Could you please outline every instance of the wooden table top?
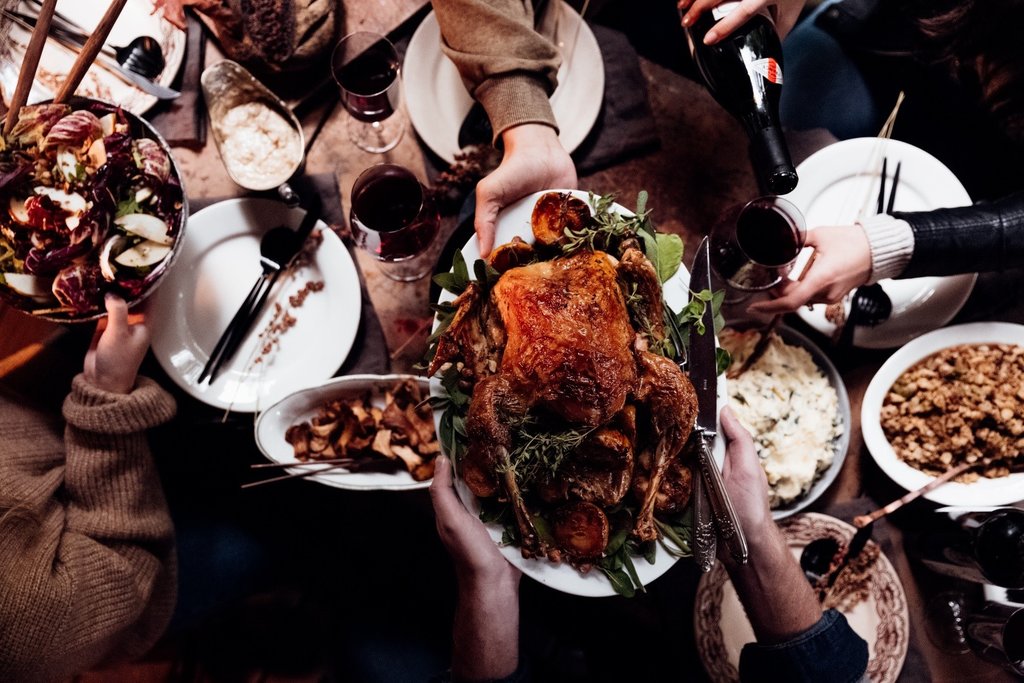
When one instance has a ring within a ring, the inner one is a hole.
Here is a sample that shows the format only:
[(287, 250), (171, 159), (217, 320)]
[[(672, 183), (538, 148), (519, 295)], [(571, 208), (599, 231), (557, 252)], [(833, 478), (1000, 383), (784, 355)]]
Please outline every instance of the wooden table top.
[[(717, 215), (728, 206), (758, 194), (747, 160), (746, 139), (738, 125), (719, 108), (701, 85), (641, 57), (641, 68), (661, 143), (661, 148), (603, 171), (579, 178), (579, 187), (599, 193), (614, 193), (628, 204), (642, 188), (650, 193), (653, 218), (661, 230), (681, 235), (690, 254)], [(411, 371), (425, 349), (425, 324), (429, 322), (428, 280), (404, 284), (381, 277), (372, 258), (360, 252), (358, 256), (369, 292), (384, 329), (394, 372)], [(344, 129), (345, 110), (337, 108), (306, 161), (308, 173), (335, 173), (344, 206), (348, 206), (351, 183), (366, 166), (383, 161), (403, 164), (425, 177), (426, 165), (423, 149), (410, 127), (397, 148), (385, 154), (368, 154), (349, 144)], [(834, 486), (810, 509), (817, 510), (870, 493), (881, 497), (896, 491), (891, 484), (875, 481), (882, 476), (871, 463), (860, 434), (859, 409), (867, 384), (887, 354), (868, 353), (845, 362), (842, 374), (850, 397), (853, 417), (849, 454)], [(893, 558), (910, 603), (912, 629), (933, 681), (973, 680), (977, 683), (1014, 680), (1009, 674), (969, 656), (950, 656), (937, 651), (923, 634), (923, 601), (918, 581), (904, 556)], [(37, 353), (61, 329), (54, 324), (25, 317), (0, 306), (0, 378)], [(177, 149), (175, 154), (192, 196), (229, 197), (244, 193), (228, 177), (212, 141), (200, 150)], [(376, 0), (372, 2), (345, 1), (345, 31), (368, 30), (386, 33), (422, 8), (423, 0)], [(208, 48), (208, 64), (220, 58), (212, 45)], [(444, 229), (451, 231), (453, 221), (448, 220)]]

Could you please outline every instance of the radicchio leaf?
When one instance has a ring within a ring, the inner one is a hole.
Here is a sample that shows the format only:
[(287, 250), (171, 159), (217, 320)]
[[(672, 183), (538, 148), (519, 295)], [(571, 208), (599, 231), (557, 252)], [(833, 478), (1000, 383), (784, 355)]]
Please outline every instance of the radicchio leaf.
[(137, 157), (140, 162), (139, 166), (143, 174), (152, 178), (157, 182), (159, 187), (166, 183), (171, 171), (171, 166), (169, 158), (157, 142), (148, 138), (135, 140), (134, 145)]
[(37, 275), (53, 273), (67, 266), (74, 259), (90, 251), (92, 247), (91, 232), (82, 230), (72, 233), (72, 241), (65, 246), (57, 248), (51, 246), (47, 248), (34, 248), (30, 249), (24, 260), (24, 268), (26, 272)]
[(101, 274), (97, 265), (73, 264), (61, 270), (54, 279), (52, 290), (54, 295), (62, 306), (71, 307), (77, 314), (81, 314), (99, 309), (103, 293), (101, 289)]
[(133, 154), (132, 140), (129, 135), (122, 133), (114, 133), (104, 138), (104, 144), (107, 156), (107, 162), (100, 167), (92, 178), (92, 200), (95, 206), (108, 213), (113, 214), (120, 198), (118, 194), (119, 188), (126, 184), (135, 169)]
[(66, 212), (48, 197), (37, 195), (32, 195), (25, 199), (25, 207), (29, 224), (38, 230), (48, 232), (67, 233), (68, 229), (65, 221)]
[(54, 125), (72, 111), (70, 106), (62, 104), (43, 104), (21, 107), (18, 120), (7, 137), (8, 143), (23, 146), (37, 143), (45, 137)]
[(33, 168), (31, 163), (26, 162), (14, 165), (4, 164), (0, 169), (0, 193), (5, 193), (8, 188), (14, 188), (23, 180), (29, 176)]
[(44, 149), (52, 149), (58, 147), (67, 147), (77, 149), (85, 149), (95, 140), (103, 137), (102, 125), (97, 117), (91, 112), (84, 110), (80, 110), (67, 115), (54, 124), (47, 134), (44, 140)]

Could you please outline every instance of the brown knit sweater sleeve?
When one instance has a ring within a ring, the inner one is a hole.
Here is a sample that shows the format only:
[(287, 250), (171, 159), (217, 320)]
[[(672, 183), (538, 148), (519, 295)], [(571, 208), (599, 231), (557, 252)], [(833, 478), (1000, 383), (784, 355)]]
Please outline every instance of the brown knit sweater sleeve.
[(141, 656), (159, 637), (171, 617), (176, 595), (176, 565), (171, 522), (144, 431), (174, 417), (175, 401), (153, 381), (140, 376), (134, 390), (125, 396), (96, 389), (79, 374), (63, 407), (66, 424), (62, 441), (58, 423), (9, 400), (0, 399), (3, 438), (0, 447), (0, 502), (18, 505), (0, 521), (0, 669), (1, 681), (56, 681), (113, 659)]
[(470, 94), (483, 105), (491, 121), (495, 140), (508, 128), (525, 123), (541, 123), (558, 129), (548, 98), (557, 85), (557, 73), (561, 58), (556, 46), (533, 29), (533, 12), (530, 0), (432, 0), (442, 35), (442, 50), (454, 62)]

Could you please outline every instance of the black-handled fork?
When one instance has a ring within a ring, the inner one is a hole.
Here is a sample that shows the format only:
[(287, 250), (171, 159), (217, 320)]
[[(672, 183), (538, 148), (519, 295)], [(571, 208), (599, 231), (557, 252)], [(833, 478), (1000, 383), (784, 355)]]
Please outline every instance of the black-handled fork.
[(216, 344), (207, 362), (196, 381), (200, 385), (207, 377), (212, 384), (221, 367), (234, 356), (255, 322), (277, 280), (299, 254), (320, 217), (320, 198), (313, 193), (305, 215), (296, 232), (286, 228), (275, 228), (267, 232), (261, 242), (261, 267), (263, 271)]

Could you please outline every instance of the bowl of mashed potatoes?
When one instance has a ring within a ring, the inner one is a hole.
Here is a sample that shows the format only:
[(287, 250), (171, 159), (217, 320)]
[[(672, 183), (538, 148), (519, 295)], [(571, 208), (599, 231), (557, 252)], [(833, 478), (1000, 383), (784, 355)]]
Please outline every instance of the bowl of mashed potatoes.
[[(787, 517), (809, 506), (826, 490), (838, 474), (848, 449), (851, 414), (849, 400), (842, 378), (826, 355), (804, 335), (788, 327), (779, 326), (763, 355), (742, 374), (728, 380), (729, 404), (741, 422), (751, 434), (769, 483), (769, 501), (775, 520)], [(761, 331), (726, 328), (720, 332), (720, 344), (731, 353), (733, 371), (740, 367), (753, 350), (761, 335)]]

